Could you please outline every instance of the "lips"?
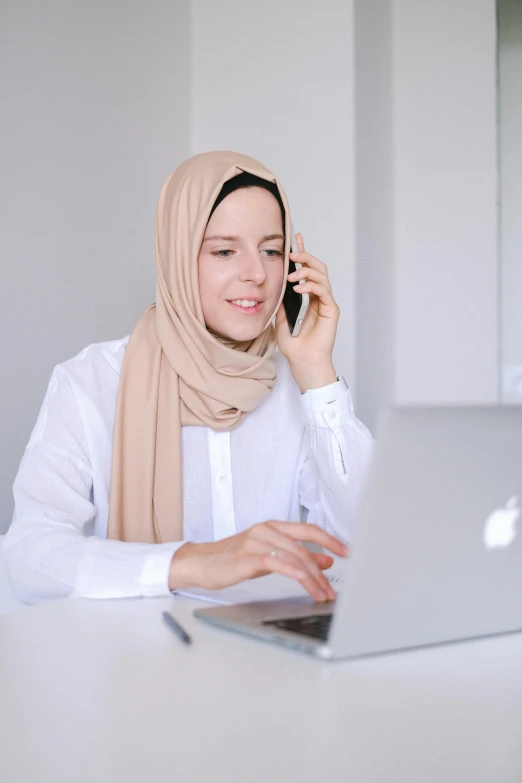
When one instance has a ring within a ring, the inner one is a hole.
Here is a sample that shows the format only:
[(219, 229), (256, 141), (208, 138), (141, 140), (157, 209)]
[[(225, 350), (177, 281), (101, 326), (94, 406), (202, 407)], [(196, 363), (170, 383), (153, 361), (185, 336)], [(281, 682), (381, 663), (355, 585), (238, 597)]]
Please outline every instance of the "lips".
[(230, 302), (235, 301), (255, 301), (259, 303), (261, 303), (265, 300), (260, 300), (258, 295), (255, 295), (251, 296), (247, 296), (235, 297), (232, 299), (228, 300), (226, 300)]
[(259, 301), (254, 297), (249, 300), (245, 297), (248, 301), (258, 301), (258, 304), (254, 306), (249, 307), (245, 307), (235, 304), (234, 304), (232, 300), (227, 300), (229, 305), (237, 312), (247, 315), (253, 315), (259, 312), (263, 305), (263, 301)]

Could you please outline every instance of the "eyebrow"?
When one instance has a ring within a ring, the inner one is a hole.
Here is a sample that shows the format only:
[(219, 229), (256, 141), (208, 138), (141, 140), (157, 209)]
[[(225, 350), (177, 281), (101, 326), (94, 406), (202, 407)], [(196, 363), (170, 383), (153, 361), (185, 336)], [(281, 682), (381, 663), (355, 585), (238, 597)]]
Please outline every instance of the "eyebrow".
[[(238, 241), (241, 237), (236, 236), (212, 235), (214, 236), (205, 237), (203, 241), (215, 240)], [(269, 234), (262, 237), (261, 242), (269, 241), (276, 239), (285, 239), (284, 235), (280, 234)]]

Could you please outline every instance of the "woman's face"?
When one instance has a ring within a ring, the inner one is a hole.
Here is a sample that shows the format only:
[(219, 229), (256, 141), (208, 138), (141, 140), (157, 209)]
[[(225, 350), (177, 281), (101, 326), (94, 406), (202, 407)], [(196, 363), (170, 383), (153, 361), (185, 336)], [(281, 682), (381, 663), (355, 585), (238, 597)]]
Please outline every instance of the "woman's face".
[(235, 190), (225, 198), (215, 210), (207, 226), (198, 257), (199, 290), (206, 325), (217, 335), (237, 341), (251, 341), (262, 332), (279, 299), (283, 284), (284, 270), (283, 266), (284, 242), (281, 210), (276, 198), (263, 187), (249, 187)]

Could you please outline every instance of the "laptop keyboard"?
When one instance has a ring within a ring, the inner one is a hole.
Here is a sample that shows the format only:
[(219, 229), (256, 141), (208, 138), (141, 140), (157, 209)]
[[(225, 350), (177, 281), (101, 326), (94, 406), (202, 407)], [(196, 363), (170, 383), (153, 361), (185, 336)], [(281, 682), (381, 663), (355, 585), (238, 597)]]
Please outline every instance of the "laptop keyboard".
[(272, 626), (296, 633), (327, 641), (333, 614), (326, 614), (314, 615), (284, 619), (272, 620), (263, 621), (263, 625)]

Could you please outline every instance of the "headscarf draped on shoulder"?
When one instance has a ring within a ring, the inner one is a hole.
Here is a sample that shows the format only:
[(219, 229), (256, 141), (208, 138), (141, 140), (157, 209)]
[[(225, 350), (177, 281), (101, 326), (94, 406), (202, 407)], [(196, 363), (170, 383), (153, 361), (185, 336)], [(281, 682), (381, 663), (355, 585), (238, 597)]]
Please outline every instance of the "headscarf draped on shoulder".
[(276, 185), (284, 210), (285, 231), (284, 282), (289, 268), (290, 215), (286, 197), (275, 177), (264, 165), (245, 155), (224, 151), (197, 155), (185, 161), (167, 179), (160, 194), (156, 216), (156, 303), (147, 310), (132, 332), (123, 361), (118, 392), (113, 448), (108, 529), (108, 538), (128, 541), (158, 543), (183, 540), (183, 501), (181, 427), (187, 425), (206, 426), (218, 431), (232, 430), (269, 395), (277, 376), (273, 355), (276, 345), (272, 322), (283, 297), (285, 283), (276, 307), (258, 338), (242, 343), (220, 339), (206, 329), (199, 292), (197, 259), (207, 223), (225, 183), (245, 171)]

